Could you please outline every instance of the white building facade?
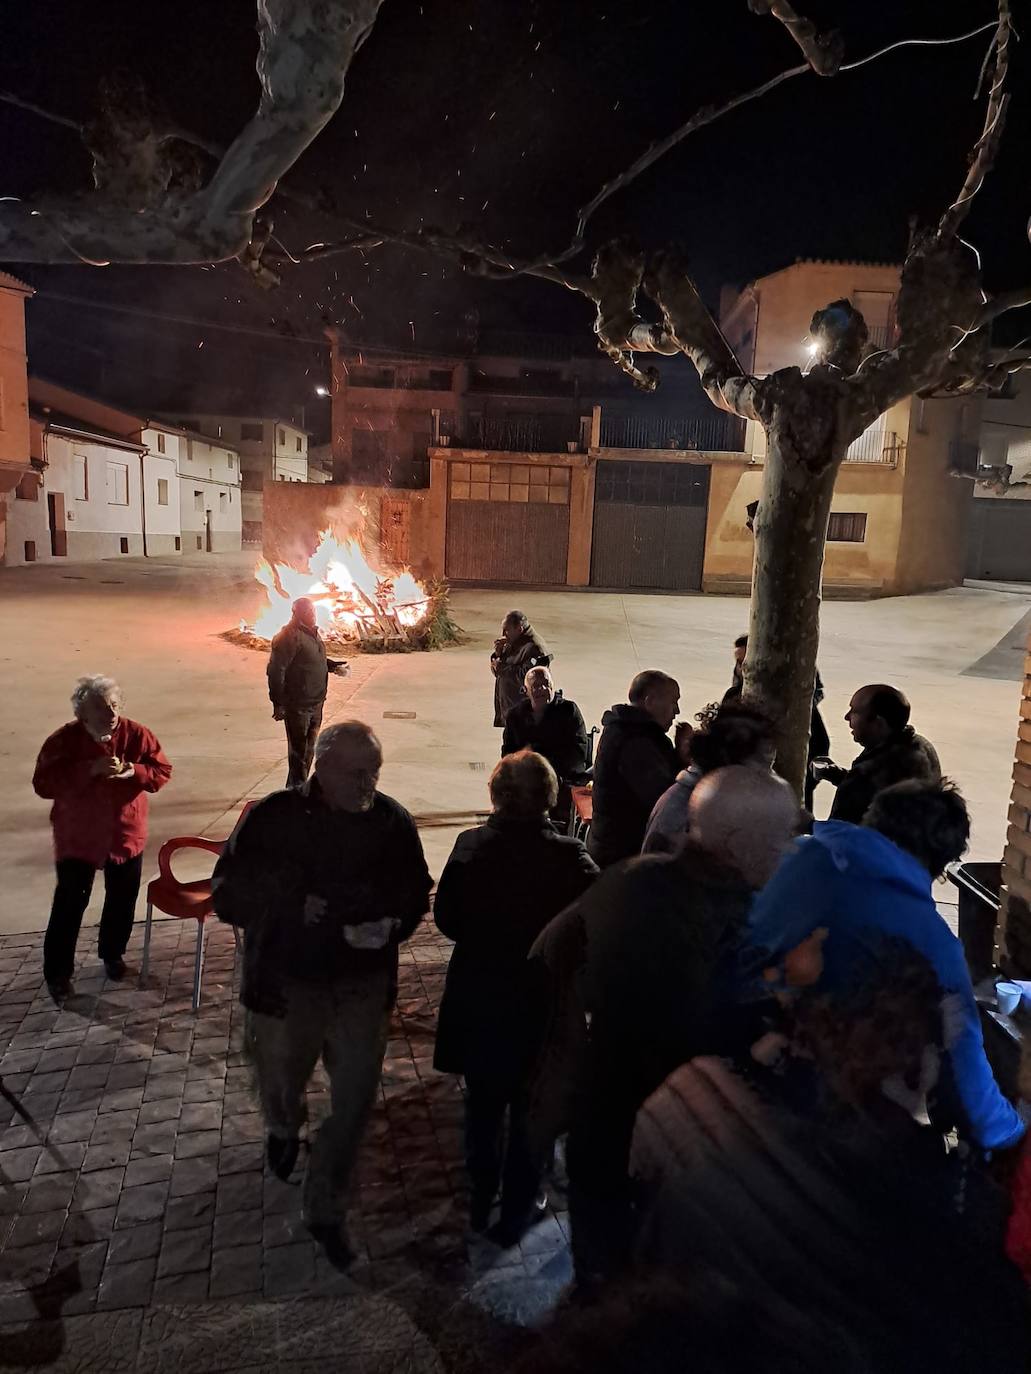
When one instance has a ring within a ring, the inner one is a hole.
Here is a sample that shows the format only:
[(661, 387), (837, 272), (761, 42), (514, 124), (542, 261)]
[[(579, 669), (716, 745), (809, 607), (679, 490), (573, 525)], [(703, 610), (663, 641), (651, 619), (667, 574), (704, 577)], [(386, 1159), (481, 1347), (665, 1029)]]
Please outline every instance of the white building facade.
[(232, 445), (239, 454), (241, 464), (242, 536), (245, 543), (261, 543), (263, 517), (263, 489), (266, 482), (308, 482), (308, 432), (290, 422), (272, 417), (204, 414), (191, 414), (177, 417), (184, 426)]

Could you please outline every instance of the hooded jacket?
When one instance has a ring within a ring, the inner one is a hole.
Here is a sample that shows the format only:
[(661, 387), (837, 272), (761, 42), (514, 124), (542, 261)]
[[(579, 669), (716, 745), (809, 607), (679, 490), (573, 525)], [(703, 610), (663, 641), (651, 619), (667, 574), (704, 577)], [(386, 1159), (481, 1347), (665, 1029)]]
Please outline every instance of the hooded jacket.
[(534, 667), (548, 667), (553, 660), (553, 656), (532, 626), (528, 625), (519, 638), (511, 644), (506, 642), (500, 651), (491, 654), (491, 665), (495, 678), (495, 727), (504, 728), (508, 714), (525, 695), (524, 679), (527, 672)]
[(640, 852), (651, 812), (659, 798), (675, 781), (679, 768), (679, 759), (674, 745), (667, 733), (642, 707), (622, 703), (604, 713), (594, 770), (593, 817), (588, 847), (593, 858), (603, 868), (621, 859), (636, 855)]
[(816, 823), (812, 837), (802, 838), (755, 901), (748, 924), (742, 973), (748, 978), (775, 964), (820, 926), (829, 931), (823, 946), (822, 988), (841, 986), (878, 961), (885, 942), (902, 939), (930, 962), (945, 993), (955, 994), (961, 1006), (961, 1030), (943, 1060), (943, 1090), (936, 1114), (942, 1126), (958, 1126), (962, 1134), (986, 1150), (1014, 1145), (1024, 1133), (1024, 1123), (998, 1087), (985, 1053), (980, 1018), (961, 944), (938, 913), (932, 893), (931, 876), (918, 860), (876, 830), (836, 821)]
[(656, 803), (649, 818), (641, 853), (676, 853), (685, 841), (688, 830), (690, 799), (696, 785), (703, 775), (698, 765), (692, 765), (678, 773), (674, 782), (662, 795)]

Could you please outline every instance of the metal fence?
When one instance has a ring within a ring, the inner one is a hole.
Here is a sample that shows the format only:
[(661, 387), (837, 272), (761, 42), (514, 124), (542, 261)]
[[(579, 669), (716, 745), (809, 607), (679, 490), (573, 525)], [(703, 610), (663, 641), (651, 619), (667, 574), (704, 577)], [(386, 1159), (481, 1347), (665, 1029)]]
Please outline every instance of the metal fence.
[(452, 440), (452, 446), (510, 452), (565, 452), (569, 443), (580, 439), (580, 417), (568, 416), (521, 416), (511, 415), (470, 417), (466, 422), (464, 434)]
[(744, 420), (715, 410), (711, 415), (698, 417), (620, 415), (601, 414), (601, 446), (609, 448), (686, 450), (687, 451), (744, 452)]
[(904, 443), (896, 433), (885, 430), (877, 422), (860, 435), (847, 449), (845, 462), (896, 466), (904, 450)]

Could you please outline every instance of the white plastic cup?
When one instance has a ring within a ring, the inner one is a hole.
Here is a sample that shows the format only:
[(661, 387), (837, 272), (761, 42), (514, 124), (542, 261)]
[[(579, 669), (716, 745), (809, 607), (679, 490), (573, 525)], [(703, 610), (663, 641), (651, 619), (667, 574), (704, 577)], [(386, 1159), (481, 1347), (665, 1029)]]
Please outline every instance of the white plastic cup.
[(1012, 1015), (1020, 1004), (1022, 997), (1022, 990), (1019, 985), (1011, 982), (998, 982), (995, 987), (998, 1012), (1008, 1016)]

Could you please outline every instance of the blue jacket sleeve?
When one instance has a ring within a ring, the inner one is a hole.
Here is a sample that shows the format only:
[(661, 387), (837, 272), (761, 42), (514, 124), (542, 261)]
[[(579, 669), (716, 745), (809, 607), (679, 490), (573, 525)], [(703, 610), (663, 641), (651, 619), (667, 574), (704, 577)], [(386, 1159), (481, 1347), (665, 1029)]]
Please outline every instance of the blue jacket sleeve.
[(1000, 1090), (986, 1056), (980, 1016), (960, 942), (950, 932), (933, 957), (936, 971), (946, 991), (958, 995), (962, 1004), (962, 1029), (950, 1053), (955, 1090), (968, 1123), (973, 1141), (983, 1149), (1002, 1149), (1016, 1144), (1024, 1134), (1025, 1126), (1020, 1116)]

